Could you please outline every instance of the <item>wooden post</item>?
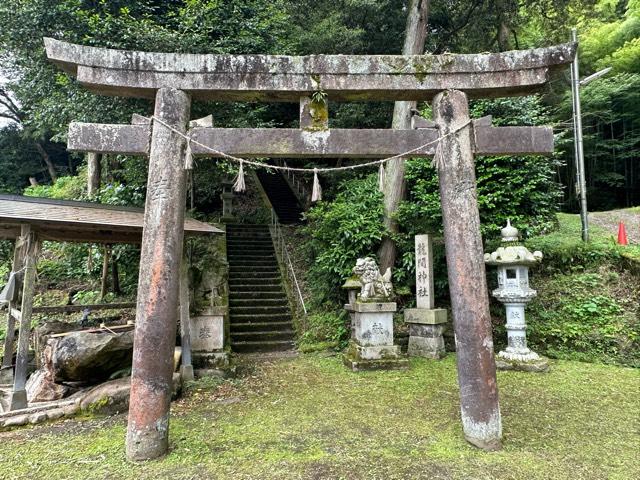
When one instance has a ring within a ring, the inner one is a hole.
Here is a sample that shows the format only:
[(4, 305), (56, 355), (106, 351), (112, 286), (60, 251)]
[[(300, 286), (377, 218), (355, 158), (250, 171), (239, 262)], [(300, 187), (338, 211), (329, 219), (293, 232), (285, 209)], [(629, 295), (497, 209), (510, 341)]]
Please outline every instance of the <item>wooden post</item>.
[[(471, 124), (458, 132), (442, 139), (439, 146), (441, 155), (438, 169), (449, 283), (456, 339), (457, 366), (463, 428), (466, 440), (481, 449), (492, 450), (501, 449), (501, 423), (489, 307), (476, 187), (475, 169), (471, 139)], [(468, 102), (465, 93), (454, 89), (438, 93), (433, 100), (434, 119), (439, 126), (441, 135), (445, 135), (469, 122)]]
[(101, 165), (102, 155), (94, 152), (89, 152), (87, 155), (87, 176), (88, 196), (95, 196), (100, 188), (101, 182)]
[[(16, 307), (16, 302), (8, 302), (7, 325), (4, 343), (4, 353), (2, 361), (2, 367), (0, 371), (0, 384), (12, 384), (14, 380), (13, 369), (13, 355), (15, 340), (15, 324), (16, 320), (11, 313), (12, 309)], [(19, 272), (22, 268), (24, 261), (24, 244), (22, 236), (16, 239), (14, 245), (14, 254), (12, 266), (12, 272)], [(21, 287), (17, 285), (18, 294), (20, 293)]]
[(187, 256), (183, 255), (180, 273), (180, 314), (181, 336), (182, 358), (181, 367), (180, 371), (183, 382), (194, 380), (194, 372), (192, 363), (191, 346), (191, 332), (189, 296), (189, 280), (188, 276), (189, 266), (189, 262)]
[[(178, 309), (180, 266), (182, 257), (186, 200), (185, 139), (165, 126), (156, 121), (153, 125), (149, 161), (146, 202), (139, 277), (128, 427), (126, 445), (129, 460), (148, 460), (164, 455), (168, 449), (169, 415), (176, 334), (176, 320)], [(157, 91), (154, 116), (181, 132), (185, 132), (190, 113), (190, 96), (183, 91), (171, 88), (162, 88)]]
[(13, 390), (11, 396), (9, 410), (13, 410), (22, 409), (27, 407), (27, 397), (25, 388), (27, 376), (27, 369), (32, 310), (35, 286), (36, 264), (36, 259), (39, 246), (39, 241), (35, 233), (30, 231), (30, 227), (27, 226), (22, 228), (22, 241), (25, 242), (24, 247), (24, 276), (20, 317), (18, 344)]
[(101, 286), (100, 299), (103, 300), (108, 292), (108, 276), (109, 266), (110, 250), (110, 246), (105, 244), (103, 247), (103, 262), (101, 280)]
[(116, 254), (112, 245), (111, 246), (110, 250), (111, 268), (112, 288), (112, 292), (116, 295), (121, 294), (120, 282), (119, 277), (118, 260)]

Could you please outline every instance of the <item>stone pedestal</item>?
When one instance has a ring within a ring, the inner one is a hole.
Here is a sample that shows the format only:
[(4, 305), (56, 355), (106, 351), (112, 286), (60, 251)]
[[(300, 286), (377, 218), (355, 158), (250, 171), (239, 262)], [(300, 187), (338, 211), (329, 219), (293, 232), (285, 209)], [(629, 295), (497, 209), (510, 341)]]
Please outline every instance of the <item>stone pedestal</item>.
[(236, 220), (233, 214), (233, 203), (234, 195), (232, 191), (223, 191), (220, 197), (223, 203), (223, 214), (221, 218), (222, 222), (232, 222)]
[(195, 370), (195, 376), (218, 375), (229, 368), (229, 354), (224, 349), (224, 317), (226, 313), (226, 307), (211, 307), (201, 314), (197, 316), (191, 317), (191, 337), (192, 363)]
[(404, 309), (405, 321), (409, 326), (409, 332), (408, 355), (436, 359), (444, 358), (445, 352), (445, 347), (443, 334), (446, 328), (447, 318), (447, 311), (444, 309), (430, 309), (417, 308), (413, 309)]
[(398, 369), (407, 368), (408, 364), (407, 360), (401, 356), (399, 346), (393, 344), (393, 315), (396, 311), (396, 303), (392, 302), (377, 303), (356, 301), (355, 304), (349, 306), (354, 319), (352, 337), (347, 351), (343, 357), (344, 364), (354, 371), (382, 369)]

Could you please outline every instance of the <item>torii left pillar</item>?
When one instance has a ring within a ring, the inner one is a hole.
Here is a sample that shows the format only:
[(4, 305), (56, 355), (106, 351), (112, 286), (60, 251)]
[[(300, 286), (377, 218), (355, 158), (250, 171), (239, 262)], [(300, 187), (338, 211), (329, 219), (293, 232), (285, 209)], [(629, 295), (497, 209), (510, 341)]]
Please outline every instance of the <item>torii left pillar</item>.
[[(152, 130), (138, 289), (134, 346), (126, 448), (128, 459), (136, 461), (147, 460), (163, 456), (168, 449), (169, 417), (173, 369), (173, 355), (175, 347), (177, 307), (179, 294), (179, 283), (183, 246), (183, 229), (186, 200), (185, 138), (154, 120)], [(183, 134), (186, 130), (190, 115), (190, 96), (183, 91), (171, 88), (162, 88), (156, 92), (154, 116)]]

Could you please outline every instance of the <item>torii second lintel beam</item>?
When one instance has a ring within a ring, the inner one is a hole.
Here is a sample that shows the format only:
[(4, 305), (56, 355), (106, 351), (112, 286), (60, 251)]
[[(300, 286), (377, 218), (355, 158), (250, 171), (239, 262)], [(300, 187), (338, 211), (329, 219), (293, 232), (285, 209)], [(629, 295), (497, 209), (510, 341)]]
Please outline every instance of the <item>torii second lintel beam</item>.
[(484, 54), (404, 55), (324, 55), (298, 56), (185, 54), (127, 51), (85, 46), (44, 38), (48, 58), (62, 67), (88, 89), (106, 95), (153, 98), (159, 88), (176, 88), (187, 92), (195, 99), (241, 101), (277, 101), (298, 102), (300, 97), (319, 90), (326, 92), (332, 101), (428, 100), (441, 90), (452, 89), (463, 91), (470, 97), (488, 97), (531, 94), (548, 82), (550, 72), (563, 67), (574, 58), (576, 43), (570, 43), (544, 48)]
[[(192, 128), (189, 135), (193, 140), (229, 155), (245, 158), (265, 157), (278, 158), (376, 158), (401, 154), (431, 142), (428, 146), (414, 151), (405, 157), (429, 156), (435, 154), (438, 129), (397, 130), (385, 129), (336, 129), (321, 131), (309, 131), (297, 129), (208, 128)], [(148, 155), (151, 125), (131, 125), (72, 123), (69, 128), (68, 149), (72, 151), (118, 154)], [(474, 155), (537, 154), (551, 154), (553, 150), (553, 133), (551, 127), (493, 127), (479, 124), (473, 121), (474, 141)], [(193, 142), (190, 150), (195, 157), (215, 157), (219, 156)]]

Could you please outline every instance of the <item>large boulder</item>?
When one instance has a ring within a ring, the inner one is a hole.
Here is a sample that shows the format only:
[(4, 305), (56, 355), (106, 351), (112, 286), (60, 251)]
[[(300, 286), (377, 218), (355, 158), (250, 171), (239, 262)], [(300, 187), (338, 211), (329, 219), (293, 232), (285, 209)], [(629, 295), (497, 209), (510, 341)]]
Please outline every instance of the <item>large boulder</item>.
[(49, 367), (53, 373), (54, 382), (80, 382), (88, 384), (95, 384), (108, 379), (117, 372), (125, 370), (131, 367), (132, 359), (134, 331), (130, 330), (125, 332), (115, 333), (104, 331), (97, 332), (83, 331), (73, 332), (61, 337), (50, 338), (45, 349), (44, 357), (50, 356), (50, 363)]
[(54, 383), (51, 372), (43, 367), (32, 374), (27, 381), (26, 386), (27, 397), (29, 402), (45, 402), (57, 400), (65, 397), (68, 393), (70, 389), (65, 385)]
[(41, 402), (58, 400), (77, 390), (77, 387), (94, 385), (129, 371), (131, 366), (133, 347), (133, 330), (116, 333), (105, 331), (78, 331), (59, 336), (49, 337), (40, 357), (40, 369), (30, 376), (26, 386), (27, 395), (29, 402)]

